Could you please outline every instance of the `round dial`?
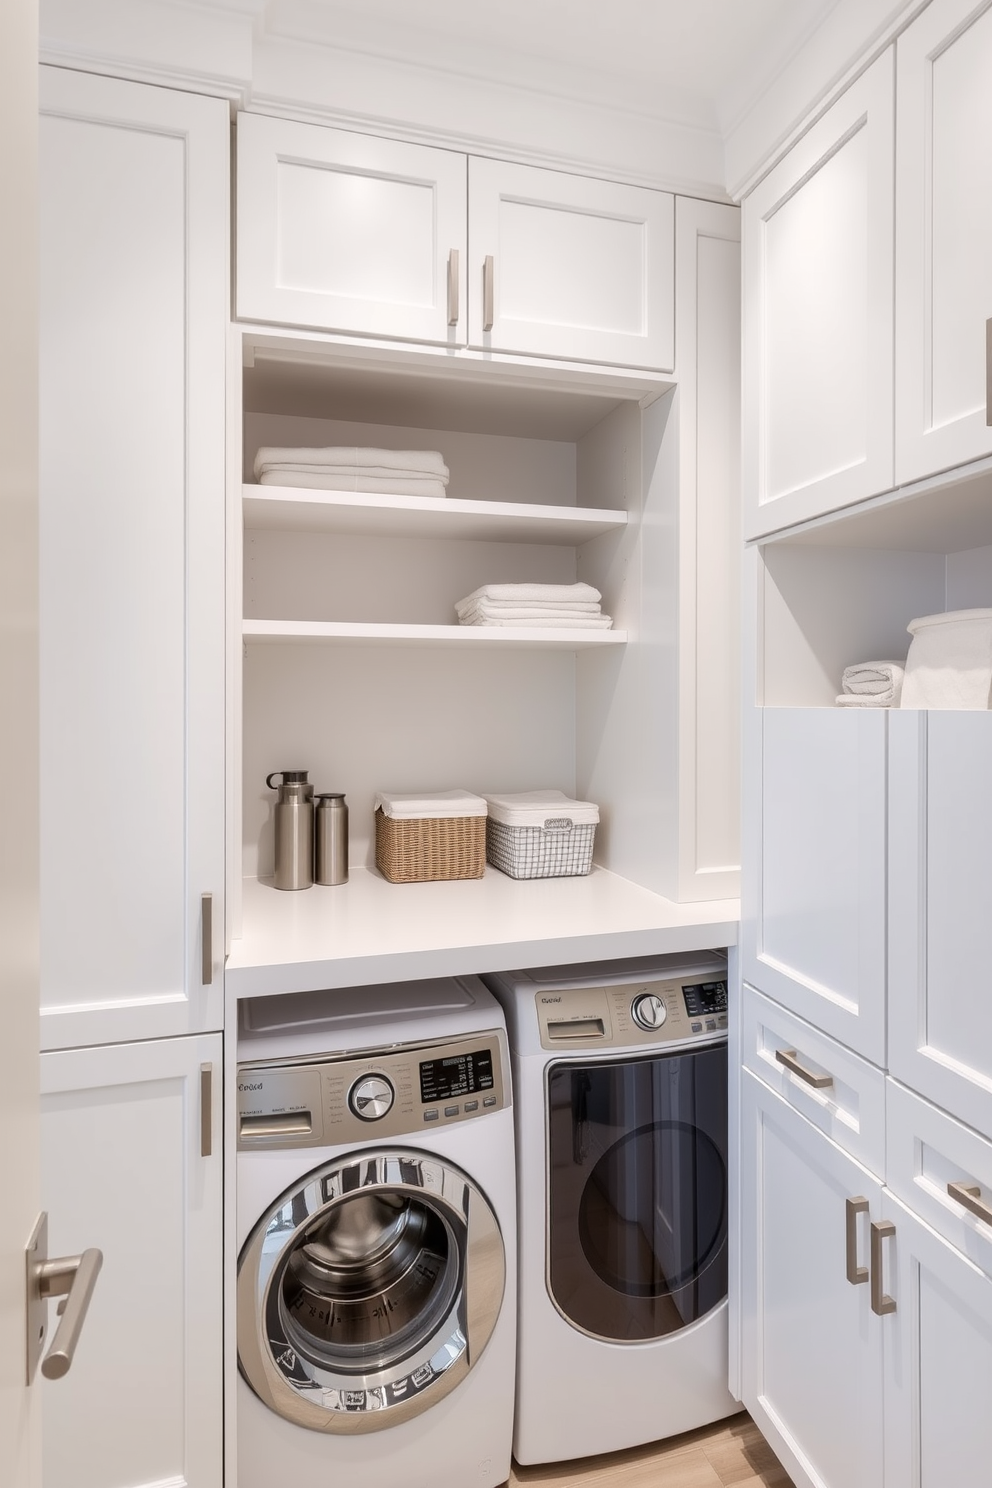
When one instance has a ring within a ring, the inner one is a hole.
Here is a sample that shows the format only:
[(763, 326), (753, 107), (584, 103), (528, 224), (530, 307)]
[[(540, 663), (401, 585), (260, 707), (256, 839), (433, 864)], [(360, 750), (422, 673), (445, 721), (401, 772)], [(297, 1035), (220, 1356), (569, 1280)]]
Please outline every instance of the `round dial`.
[(660, 1028), (665, 1023), (667, 1016), (667, 1008), (663, 999), (657, 995), (649, 992), (636, 997), (632, 1004), (631, 1013), (634, 1020), (643, 1030), (654, 1031)]
[(386, 1116), (392, 1107), (395, 1097), (394, 1089), (386, 1077), (379, 1075), (366, 1075), (357, 1080), (349, 1092), (348, 1103), (353, 1113), (361, 1119), (367, 1121), (376, 1121)]

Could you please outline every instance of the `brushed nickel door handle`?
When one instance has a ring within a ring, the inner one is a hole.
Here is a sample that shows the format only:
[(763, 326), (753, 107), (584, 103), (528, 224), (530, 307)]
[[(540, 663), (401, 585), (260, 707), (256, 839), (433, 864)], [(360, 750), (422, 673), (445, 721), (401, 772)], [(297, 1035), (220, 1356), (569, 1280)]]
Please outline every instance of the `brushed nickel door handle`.
[(981, 1188), (976, 1185), (972, 1185), (959, 1182), (948, 1182), (947, 1187), (948, 1195), (970, 1212), (987, 1224), (992, 1225), (992, 1207), (981, 1200)]
[(447, 281), (447, 293), (448, 325), (453, 327), (458, 324), (460, 314), (459, 295), (459, 277), (460, 251), (456, 248), (452, 248), (448, 256)]
[(895, 1235), (895, 1226), (890, 1220), (871, 1222), (870, 1232), (871, 1294), (871, 1309), (880, 1317), (896, 1311), (896, 1300), (884, 1292), (883, 1261), (883, 1240)]
[(862, 1196), (846, 1199), (846, 1273), (848, 1282), (853, 1285), (867, 1283), (869, 1279), (869, 1268), (858, 1264), (858, 1215), (869, 1212), (869, 1200)]
[(212, 894), (202, 894), (201, 899), (201, 978), (203, 986), (210, 986), (213, 980), (212, 927), (212, 910), (213, 898)]
[(805, 1067), (799, 1060), (795, 1050), (776, 1049), (775, 1054), (776, 1060), (805, 1083), (814, 1088), (824, 1089), (833, 1085), (833, 1077), (829, 1075), (816, 1075)]
[(483, 271), (483, 330), (489, 332), (493, 329), (494, 317), (494, 255), (487, 255), (484, 260)]
[(47, 1255), (48, 1215), (44, 1212), (39, 1217), (27, 1249), (27, 1304), (28, 1328), (27, 1380), (30, 1385), (43, 1349), (46, 1329), (45, 1304), (49, 1298), (59, 1297), (63, 1299), (58, 1309), (60, 1320), (52, 1344), (41, 1365), (42, 1375), (53, 1380), (63, 1378), (70, 1369), (98, 1276), (103, 1263), (103, 1254), (98, 1248), (89, 1248), (76, 1255), (49, 1259)]

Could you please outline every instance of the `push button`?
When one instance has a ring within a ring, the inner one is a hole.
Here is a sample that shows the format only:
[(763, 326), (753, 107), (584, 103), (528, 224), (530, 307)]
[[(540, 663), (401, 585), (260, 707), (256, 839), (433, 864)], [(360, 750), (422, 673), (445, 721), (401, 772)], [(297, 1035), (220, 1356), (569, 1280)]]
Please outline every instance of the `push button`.
[(484, 1097), (484, 1102), (483, 1100), (484, 1107), (489, 1108), (497, 1106), (497, 1097), (494, 1095)]
[(423, 1117), (425, 1123), (437, 1121), (439, 1120), (439, 1113), (437, 1109), (425, 1111)]
[(702, 1023), (697, 1021), (691, 1024), (691, 1031), (694, 1033), (698, 1033), (702, 1031)]
[(478, 1099), (464, 1102), (464, 1111), (467, 1113), (477, 1111), (479, 1107)]
[(459, 1107), (456, 1103), (452, 1105), (449, 1105), (444, 1108), (444, 1113), (445, 1117), (451, 1117), (459, 1115)]

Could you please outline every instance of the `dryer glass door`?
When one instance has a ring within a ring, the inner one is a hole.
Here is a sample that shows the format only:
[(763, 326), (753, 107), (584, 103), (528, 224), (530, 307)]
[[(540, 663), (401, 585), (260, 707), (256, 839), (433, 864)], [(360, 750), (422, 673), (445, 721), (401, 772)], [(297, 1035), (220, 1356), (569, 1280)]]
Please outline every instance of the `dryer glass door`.
[(549, 1071), (549, 1192), (548, 1283), (553, 1302), (569, 1322), (592, 1336), (620, 1343), (656, 1339), (688, 1325), (720, 1303), (727, 1294), (727, 1052), (724, 1044), (634, 1060), (559, 1064)]

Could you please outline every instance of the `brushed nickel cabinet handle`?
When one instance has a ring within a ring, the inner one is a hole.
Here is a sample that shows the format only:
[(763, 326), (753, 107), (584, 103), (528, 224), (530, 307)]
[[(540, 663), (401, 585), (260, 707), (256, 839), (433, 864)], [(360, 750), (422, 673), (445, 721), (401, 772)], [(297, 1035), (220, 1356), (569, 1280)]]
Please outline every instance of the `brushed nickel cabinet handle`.
[(833, 1085), (833, 1077), (829, 1075), (817, 1075), (810, 1071), (799, 1061), (795, 1050), (778, 1049), (774, 1052), (776, 1060), (805, 1083), (814, 1088), (824, 1089)]
[(858, 1215), (869, 1212), (869, 1200), (862, 1196), (846, 1199), (846, 1273), (848, 1282), (853, 1285), (867, 1283), (869, 1279), (869, 1267), (858, 1265)]
[(453, 327), (458, 324), (460, 314), (459, 297), (459, 277), (460, 251), (456, 248), (452, 248), (448, 256), (447, 291), (448, 325)]
[(986, 321), (986, 425), (992, 427), (992, 317)]
[(212, 1156), (212, 1079), (213, 1067), (212, 1063), (203, 1063), (200, 1067), (200, 1155), (205, 1158)]
[(201, 978), (203, 986), (210, 986), (213, 980), (212, 929), (212, 894), (202, 894), (201, 899)]
[(80, 1254), (52, 1259), (47, 1257), (48, 1215), (41, 1213), (27, 1248), (27, 1304), (28, 1328), (27, 1383), (31, 1384), (43, 1347), (47, 1324), (45, 1320), (45, 1303), (50, 1298), (59, 1297), (63, 1299), (58, 1309), (60, 1320), (52, 1344), (41, 1365), (42, 1374), (52, 1381), (64, 1377), (70, 1369), (98, 1276), (103, 1263), (103, 1254), (98, 1248), (88, 1248)]
[(484, 260), (483, 271), (483, 330), (488, 332), (492, 330), (494, 321), (494, 255), (487, 255)]
[(971, 1213), (988, 1224), (992, 1226), (992, 1207), (981, 1200), (981, 1187), (958, 1182), (948, 1182), (947, 1187), (947, 1194)]
[(883, 1261), (883, 1240), (895, 1235), (895, 1226), (890, 1220), (871, 1222), (870, 1232), (871, 1294), (871, 1308), (879, 1317), (896, 1311), (896, 1300), (884, 1292)]

